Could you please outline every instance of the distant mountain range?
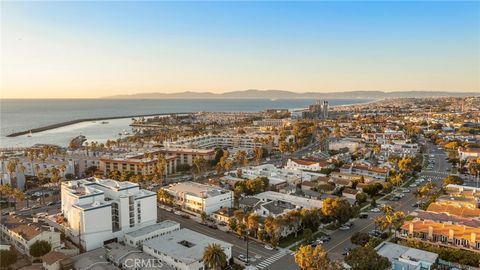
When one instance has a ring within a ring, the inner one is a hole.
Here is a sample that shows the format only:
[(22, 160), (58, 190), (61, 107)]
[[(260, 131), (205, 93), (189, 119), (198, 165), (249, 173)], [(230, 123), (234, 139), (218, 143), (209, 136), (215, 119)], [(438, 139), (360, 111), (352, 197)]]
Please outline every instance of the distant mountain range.
[(430, 97), (437, 97), (450, 96), (455, 97), (476, 96), (480, 95), (480, 93), (474, 92), (458, 92), (436, 91), (401, 91), (395, 92), (373, 91), (356, 91), (323, 93), (319, 92), (311, 92), (297, 93), (289, 91), (279, 90), (252, 90), (235, 91), (217, 94), (209, 92), (193, 92), (189, 91), (174, 93), (142, 93), (127, 95), (120, 95), (104, 97), (106, 99), (373, 99), (396, 98), (405, 97), (410, 98), (417, 97), (421, 98)]

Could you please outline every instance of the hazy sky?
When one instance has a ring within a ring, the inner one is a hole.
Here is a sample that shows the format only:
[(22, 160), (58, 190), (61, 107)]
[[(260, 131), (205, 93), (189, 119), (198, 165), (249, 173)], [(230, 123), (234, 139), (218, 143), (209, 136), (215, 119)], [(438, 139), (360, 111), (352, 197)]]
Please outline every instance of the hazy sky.
[(383, 90), (387, 91), (412, 90), (480, 91), (480, 2), (214, 2), (104, 2), (1, 2), (1, 92), (3, 98), (40, 98), (93, 97), (144, 92), (207, 91), (218, 92), (249, 89), (274, 89), (323, 92), (357, 90)]

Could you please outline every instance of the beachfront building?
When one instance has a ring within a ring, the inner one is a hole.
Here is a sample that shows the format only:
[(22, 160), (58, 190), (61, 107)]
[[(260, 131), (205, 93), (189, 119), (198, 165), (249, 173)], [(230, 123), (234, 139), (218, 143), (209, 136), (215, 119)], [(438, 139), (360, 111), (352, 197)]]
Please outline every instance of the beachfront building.
[(190, 166), (194, 166), (194, 160), (197, 158), (201, 158), (207, 161), (211, 161), (215, 159), (216, 152), (215, 149), (200, 149), (194, 148), (196, 149), (190, 148), (166, 148), (157, 152), (170, 156), (175, 156), (177, 165), (181, 164), (184, 165), (186, 164)]
[(1, 216), (0, 229), (2, 238), (4, 239), (17, 250), (25, 255), (29, 256), (30, 247), (37, 241), (47, 241), (51, 245), (53, 250), (61, 247), (60, 232), (54, 230), (54, 229), (37, 218), (33, 218), (28, 216), (23, 216), (11, 214), (12, 215)]
[(231, 191), (214, 186), (193, 182), (183, 182), (181, 183), (172, 184), (163, 188), (173, 197), (174, 203), (185, 210), (200, 213), (204, 212), (209, 214), (222, 208), (227, 208), (232, 207), (233, 201), (233, 192)]
[(226, 256), (228, 262), (232, 257), (232, 244), (213, 238), (188, 229), (180, 229), (148, 241), (144, 242), (142, 251), (160, 260), (162, 263), (180, 270), (199, 270), (204, 269), (203, 254), (206, 247), (210, 244), (219, 244)]
[(86, 251), (101, 247), (107, 242), (123, 240), (124, 234), (156, 223), (157, 218), (156, 203), (156, 193), (146, 190), (140, 189), (139, 184), (128, 182), (120, 182), (109, 179), (88, 178), (74, 181), (62, 182), (61, 189), (61, 209), (64, 217), (63, 226), (67, 234), (75, 241), (79, 239), (80, 243)]
[[(211, 134), (189, 137), (181, 138), (175, 141), (168, 141), (164, 142), (165, 149), (174, 148), (184, 148), (193, 149), (191, 148), (209, 149), (222, 148), (226, 149), (241, 150), (251, 151), (255, 148), (265, 148), (269, 149), (278, 143), (277, 135), (250, 134), (237, 134), (222, 133), (218, 134)], [(266, 139), (270, 141), (270, 143), (266, 143)]]
[[(135, 174), (149, 175), (154, 173), (157, 169), (159, 161), (158, 155), (148, 155), (141, 153), (143, 154), (127, 155), (118, 155), (114, 157), (104, 157), (100, 159), (100, 169), (104, 174), (108, 176), (112, 171), (124, 172), (129, 172)], [(174, 155), (164, 155), (165, 161), (165, 167), (163, 173), (167, 176), (176, 172), (177, 162), (177, 157)]]

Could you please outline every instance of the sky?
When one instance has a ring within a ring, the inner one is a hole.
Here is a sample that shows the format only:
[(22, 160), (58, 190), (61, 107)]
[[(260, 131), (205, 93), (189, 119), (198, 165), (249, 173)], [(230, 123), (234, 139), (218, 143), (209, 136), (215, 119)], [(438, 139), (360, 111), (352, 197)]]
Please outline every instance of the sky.
[(249, 89), (277, 89), (298, 92), (325, 92), (367, 90), (400, 91), (407, 90), (466, 91), (480, 91), (480, 2), (217, 2), (9, 2), (1, 1), (1, 93), (0, 98), (93, 98), (115, 95), (153, 92), (168, 93), (187, 91), (207, 91), (217, 93)]

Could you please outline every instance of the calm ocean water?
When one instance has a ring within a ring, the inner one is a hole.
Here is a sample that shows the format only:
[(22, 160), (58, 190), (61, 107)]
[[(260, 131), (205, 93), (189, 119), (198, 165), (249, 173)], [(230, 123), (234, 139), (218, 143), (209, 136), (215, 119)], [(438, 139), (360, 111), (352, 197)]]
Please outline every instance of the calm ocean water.
[[(107, 117), (179, 112), (214, 111), (243, 111), (247, 112), (264, 110), (270, 108), (286, 108), (290, 109), (305, 108), (315, 100), (102, 100), (98, 99), (38, 100), (12, 100), (0, 100), (0, 147), (30, 146), (37, 143), (45, 143), (56, 144), (64, 146), (75, 136), (84, 135), (90, 140), (97, 141), (104, 141), (108, 139), (115, 139), (119, 137), (118, 133), (124, 130), (130, 130), (129, 126), (131, 119), (123, 119), (109, 120), (107, 125), (99, 122), (84, 122), (60, 128), (33, 134), (32, 137), (22, 136), (7, 139), (6, 135), (11, 133), (82, 118)], [(329, 100), (330, 106), (361, 103), (370, 101), (363, 99), (344, 99), (340, 100)]]

